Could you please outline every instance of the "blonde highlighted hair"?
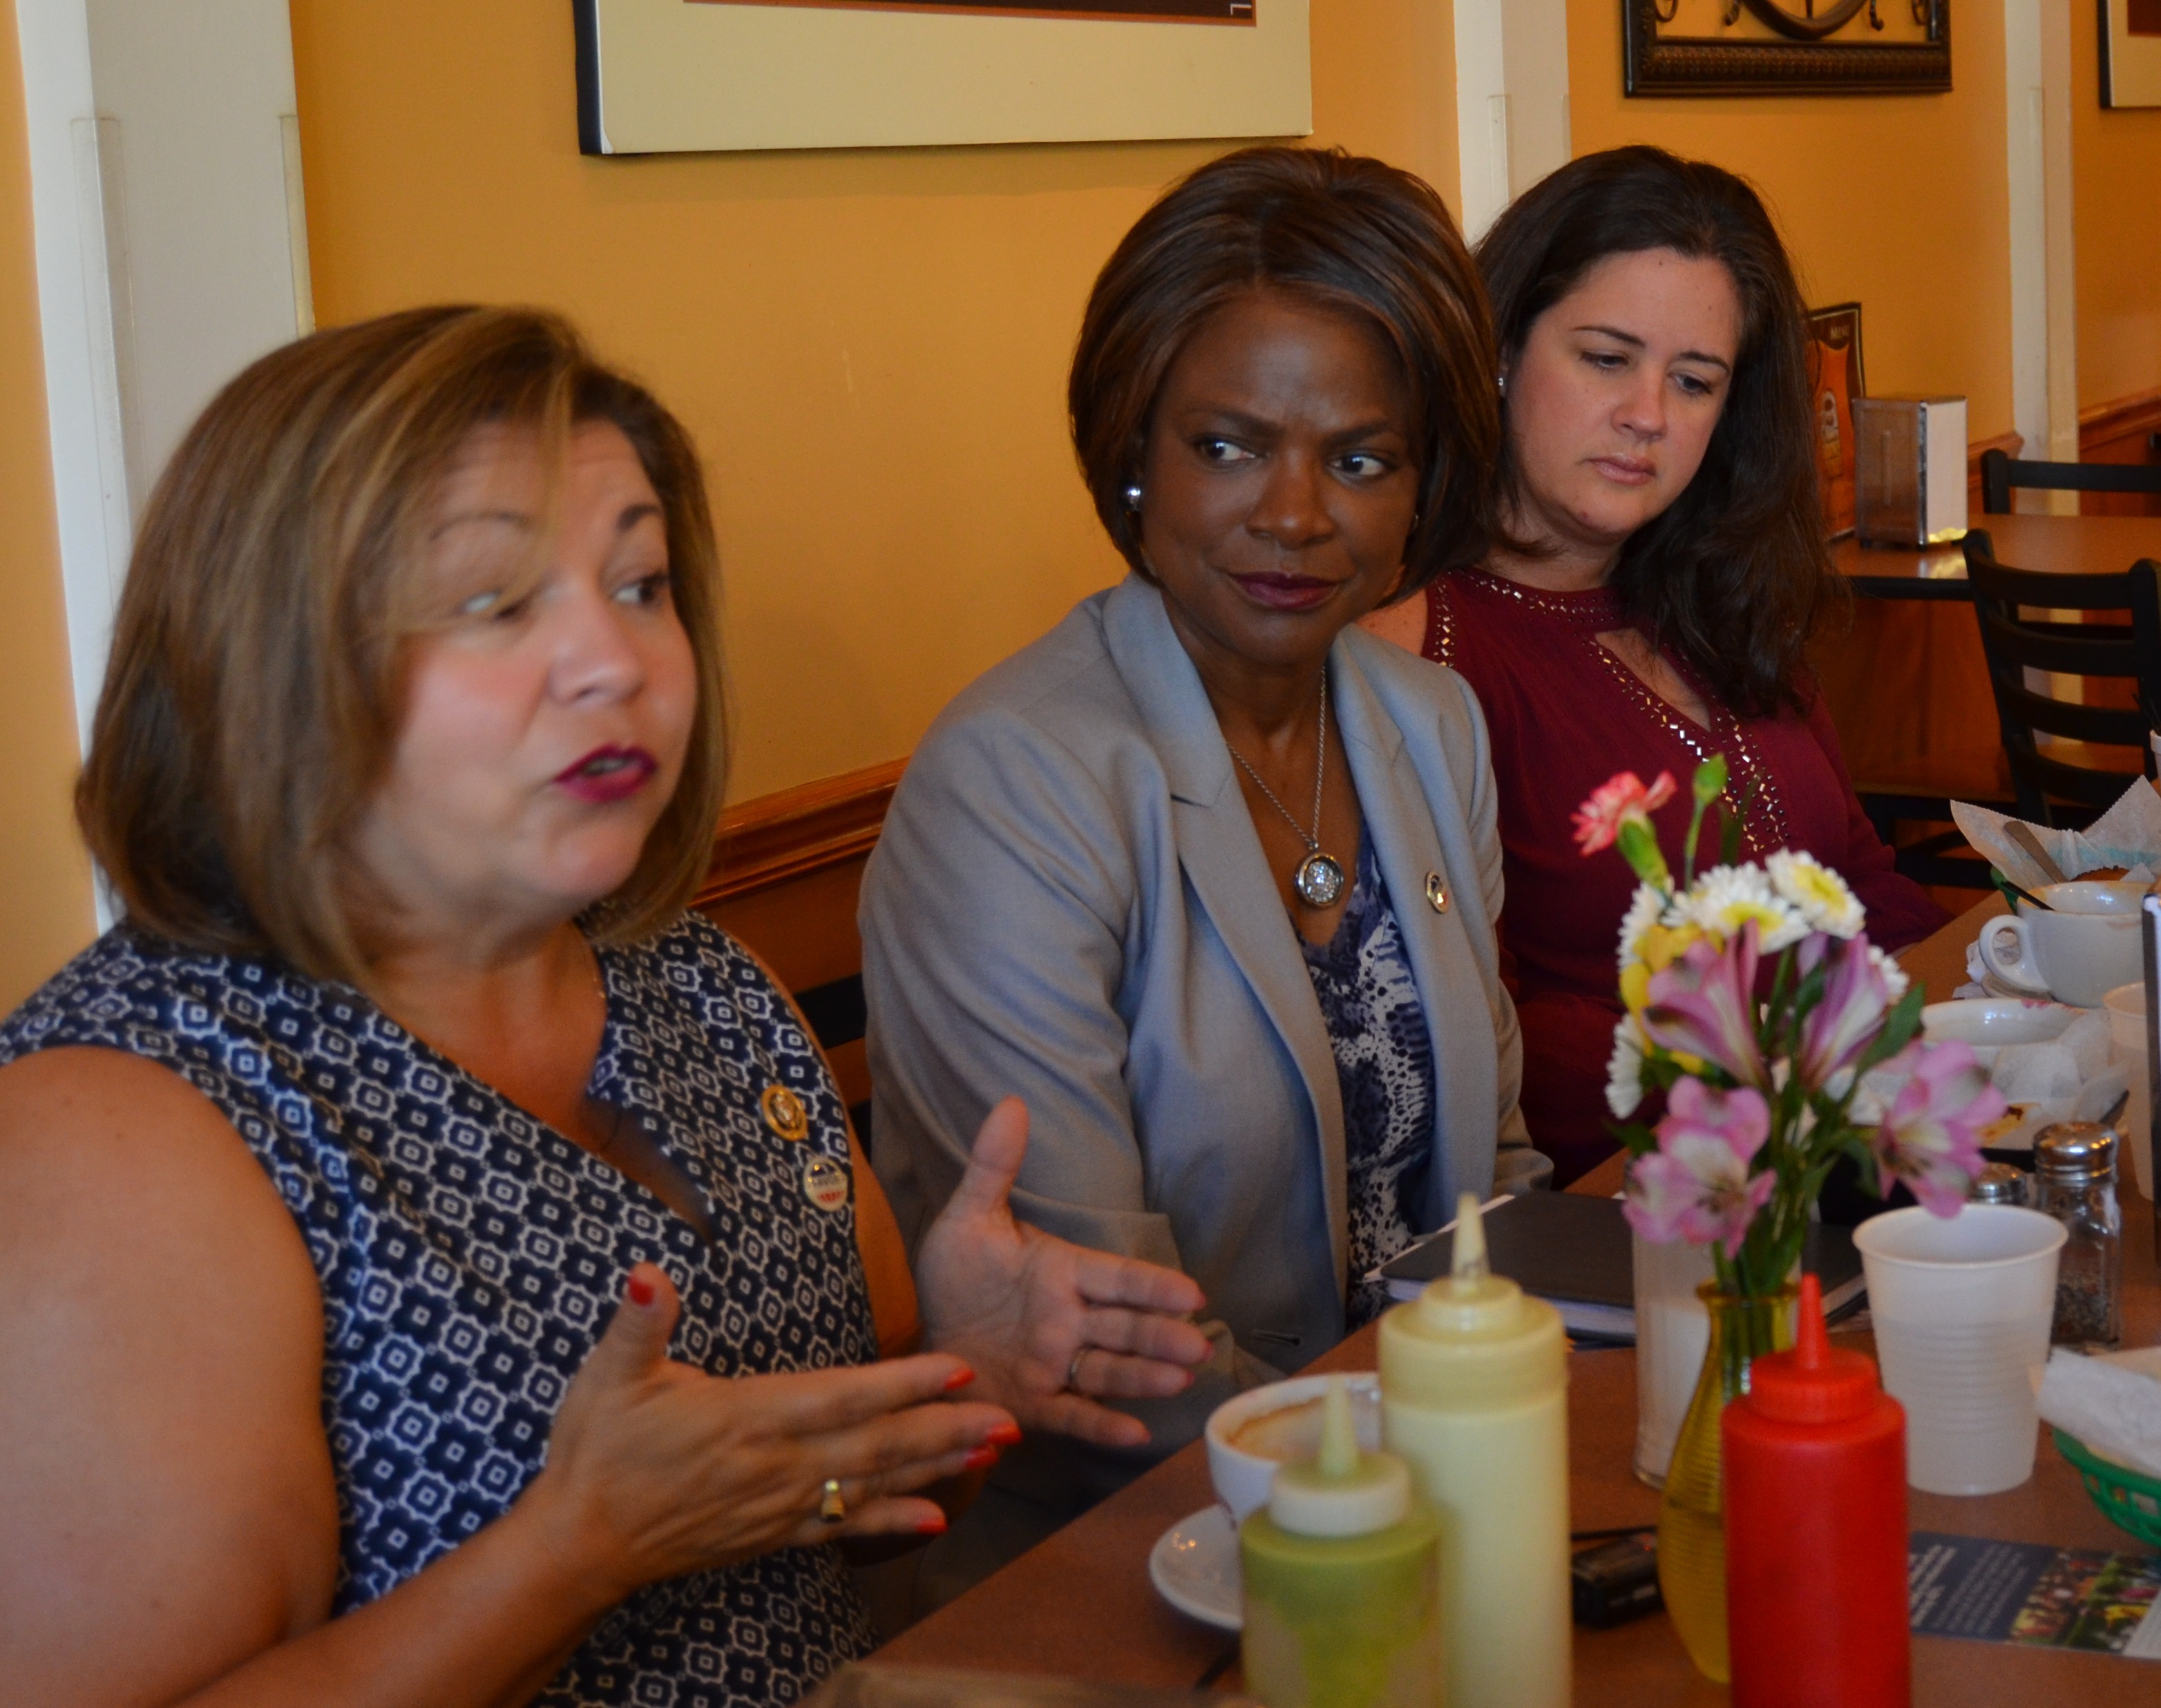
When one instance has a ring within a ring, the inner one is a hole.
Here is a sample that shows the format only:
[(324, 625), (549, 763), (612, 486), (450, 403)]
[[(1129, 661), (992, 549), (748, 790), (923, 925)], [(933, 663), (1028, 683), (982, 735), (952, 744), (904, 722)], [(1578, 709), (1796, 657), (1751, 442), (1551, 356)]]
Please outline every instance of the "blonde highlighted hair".
[(138, 535), (76, 807), (82, 833), (136, 926), (188, 947), (245, 955), (277, 954), (310, 976), (367, 984), (347, 842), (387, 771), (398, 734), (408, 638), (419, 627), (416, 545), (435, 485), (477, 428), (531, 428), (552, 448), (585, 423), (612, 423), (633, 445), (663, 509), (674, 597), (695, 660), (699, 704), (681, 779), (627, 881), (594, 908), (588, 927), (604, 942), (637, 938), (674, 917), (706, 872), (725, 788), (727, 745), (720, 654), (717, 556), (701, 470), (689, 435), (647, 390), (599, 363), (566, 320), (541, 311), (460, 306), (415, 309), (315, 334), (262, 358), (228, 384), (189, 430), (151, 496)]

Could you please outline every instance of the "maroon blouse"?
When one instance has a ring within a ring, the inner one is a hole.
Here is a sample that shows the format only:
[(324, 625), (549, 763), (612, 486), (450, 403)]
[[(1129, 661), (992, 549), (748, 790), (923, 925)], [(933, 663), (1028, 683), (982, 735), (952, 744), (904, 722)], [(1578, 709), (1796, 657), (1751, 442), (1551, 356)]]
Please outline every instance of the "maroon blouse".
[[(1615, 941), (1636, 880), (1615, 850), (1585, 858), (1575, 844), (1571, 815), (1595, 789), (1619, 771), (1633, 771), (1648, 784), (1668, 771), (1679, 786), (1675, 798), (1653, 817), (1664, 849), (1678, 874), (1690, 810), (1690, 781), (1700, 761), (1722, 751), (1730, 766), (1725, 808), (1742, 817), (1744, 858), (1757, 859), (1783, 846), (1805, 850), (1842, 875), (1867, 911), (1870, 941), (1893, 950), (1924, 937), (1948, 918), (1917, 885), (1899, 875), (1853, 794), (1828, 711), (1819, 697), (1808, 714), (1739, 719), (1726, 710), (1696, 672), (1669, 650), (1664, 655), (1712, 710), (1707, 730), (1659, 698), (1596, 635), (1632, 626), (1612, 589), (1554, 594), (1473, 570), (1444, 575), (1429, 589), (1425, 657), (1457, 669), (1474, 687), (1490, 728), (1507, 886), (1501, 927), (1504, 973), (1516, 995), (1525, 1047), (1522, 1105), (1534, 1141), (1555, 1160), (1559, 1186), (1612, 1154), (1604, 1088), (1613, 1026), (1620, 1015)], [(1705, 828), (1706, 864), (1718, 858), (1715, 828)]]

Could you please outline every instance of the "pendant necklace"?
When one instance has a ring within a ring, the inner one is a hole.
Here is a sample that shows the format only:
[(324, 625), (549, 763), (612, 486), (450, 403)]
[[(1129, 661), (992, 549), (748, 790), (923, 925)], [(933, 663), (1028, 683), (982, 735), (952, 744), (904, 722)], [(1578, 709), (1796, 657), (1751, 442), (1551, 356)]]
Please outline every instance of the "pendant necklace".
[(1332, 906), (1341, 897), (1346, 883), (1343, 866), (1334, 856), (1324, 851), (1319, 840), (1325, 775), (1327, 700), (1326, 673), (1323, 666), (1312, 828), (1310, 833), (1298, 822), (1245, 758), (1226, 742), (1229, 754), (1306, 844), (1310, 853), (1294, 872), (1294, 890), (1304, 906), (1319, 911)]

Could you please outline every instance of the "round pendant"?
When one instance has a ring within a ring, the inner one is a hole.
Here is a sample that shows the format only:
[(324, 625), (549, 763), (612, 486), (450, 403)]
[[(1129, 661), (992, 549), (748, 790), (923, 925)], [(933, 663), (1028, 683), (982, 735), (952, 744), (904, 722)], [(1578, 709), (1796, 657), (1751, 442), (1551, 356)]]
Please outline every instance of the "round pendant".
[(1345, 872), (1337, 859), (1325, 852), (1314, 852), (1300, 863), (1294, 876), (1294, 886), (1301, 901), (1310, 908), (1323, 909), (1334, 906), (1342, 896), (1346, 884)]

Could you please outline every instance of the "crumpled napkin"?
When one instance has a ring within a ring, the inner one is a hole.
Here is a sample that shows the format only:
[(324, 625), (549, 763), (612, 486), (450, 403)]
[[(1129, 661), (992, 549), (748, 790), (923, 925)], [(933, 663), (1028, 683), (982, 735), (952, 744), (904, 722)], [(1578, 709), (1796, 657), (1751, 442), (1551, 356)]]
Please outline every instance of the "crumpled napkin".
[(2149, 1476), (2161, 1477), (2161, 1347), (2108, 1354), (2088, 1355), (2054, 1348), (2038, 1388), (2037, 1404), (2040, 1417), (2096, 1451)]
[[(2068, 879), (2102, 868), (2123, 867), (2128, 880), (2151, 884), (2161, 865), (2161, 794), (2144, 778), (2138, 778), (2094, 823), (2083, 831), (2057, 830), (2031, 823), (2028, 827)], [(2003, 833), (2010, 818), (1961, 801), (1951, 805), (1953, 821), (1971, 845), (2014, 883), (2032, 891), (2053, 880)]]

